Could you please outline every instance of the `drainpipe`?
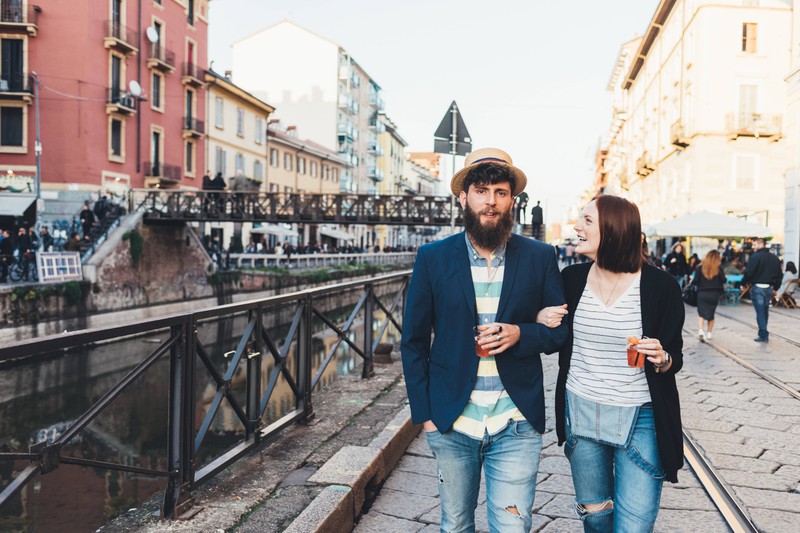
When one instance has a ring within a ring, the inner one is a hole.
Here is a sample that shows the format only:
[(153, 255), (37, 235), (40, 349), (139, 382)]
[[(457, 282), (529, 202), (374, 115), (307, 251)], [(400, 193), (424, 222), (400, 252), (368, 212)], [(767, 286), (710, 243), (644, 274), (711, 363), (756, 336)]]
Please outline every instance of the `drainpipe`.
[[(142, 4), (142, 0), (138, 0), (138, 17), (137, 40), (137, 46), (139, 51), (137, 55), (137, 82), (143, 85), (141, 77), (142, 73)], [(141, 170), (141, 117), (142, 111), (141, 104), (142, 100), (138, 99), (139, 108), (136, 114), (136, 173), (138, 174)]]

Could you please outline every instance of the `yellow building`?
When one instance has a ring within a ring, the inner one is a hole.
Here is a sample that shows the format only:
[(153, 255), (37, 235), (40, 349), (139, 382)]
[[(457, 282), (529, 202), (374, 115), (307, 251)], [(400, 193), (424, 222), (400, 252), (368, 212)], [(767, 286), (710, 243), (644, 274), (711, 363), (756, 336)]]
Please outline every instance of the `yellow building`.
[(305, 139), (299, 139), (296, 126), (289, 126), (284, 130), (277, 121), (273, 121), (268, 128), (269, 149), (268, 192), (301, 192), (325, 194), (339, 194), (339, 183), (347, 163), (335, 152), (315, 142)]
[(264, 189), (268, 157), (267, 144), (267, 126), (269, 118), (275, 109), (234, 84), (230, 79), (223, 77), (212, 71), (206, 71), (204, 79), (207, 85), (207, 142), (206, 149), (207, 173), (212, 176), (220, 172), (230, 187), (230, 179), (236, 176), (245, 177), (253, 189)]

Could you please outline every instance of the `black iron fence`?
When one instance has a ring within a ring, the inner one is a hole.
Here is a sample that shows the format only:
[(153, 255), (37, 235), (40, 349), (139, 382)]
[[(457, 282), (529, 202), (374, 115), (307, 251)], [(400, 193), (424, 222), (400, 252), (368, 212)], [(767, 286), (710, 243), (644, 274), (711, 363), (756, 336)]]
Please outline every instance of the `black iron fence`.
[[(373, 376), (373, 352), (391, 324), (400, 332), (410, 272), (375, 277), (367, 281), (352, 282), (150, 320), (109, 328), (66, 333), (0, 347), (0, 366), (19, 360), (57, 353), (67, 357), (71, 349), (109, 342), (126, 337), (168, 332), (168, 337), (60, 433), (25, 450), (6, 450), (0, 453), (0, 466), (13, 477), (0, 494), (0, 509), (18, 499), (17, 494), (34, 479), (63, 467), (81, 466), (166, 478), (167, 484), (162, 506), (162, 517), (173, 518), (190, 506), (191, 489), (235, 461), (264, 438), (295, 422), (311, 420), (314, 416), (312, 393), (343, 342), (363, 360), (362, 379)], [(130, 386), (139, 380), (148, 369), (164, 359), (169, 361), (168, 428), (165, 469), (139, 464), (123, 464), (70, 455), (65, 449)], [(234, 316), (247, 316), (243, 329), (235, 332), (236, 350), (226, 354), (227, 367), (221, 372), (198, 334), (198, 324)], [(227, 403), (244, 429), (238, 442), (224, 450), (208, 449), (204, 444), (223, 402)], [(294, 400), (293, 409), (268, 425), (264, 421), (266, 408), (280, 379), (283, 388), (288, 387)], [(201, 421), (196, 419), (195, 399), (204, 386), (197, 382), (198, 371), (205, 368), (216, 391)], [(314, 373), (312, 362), (312, 331), (316, 327), (332, 333), (335, 337)], [(358, 301), (342, 324), (328, 316), (321, 303), (332, 298), (340, 302), (345, 294)], [(270, 335), (266, 317), (277, 309), (290, 310), (292, 319), (283, 339)], [(363, 315), (363, 340), (355, 342), (351, 329)], [(245, 395), (232, 393), (234, 377), (240, 383), (244, 374)], [(267, 379), (262, 380), (262, 364), (273, 364)], [(375, 321), (378, 310), (386, 316), (380, 324)]]

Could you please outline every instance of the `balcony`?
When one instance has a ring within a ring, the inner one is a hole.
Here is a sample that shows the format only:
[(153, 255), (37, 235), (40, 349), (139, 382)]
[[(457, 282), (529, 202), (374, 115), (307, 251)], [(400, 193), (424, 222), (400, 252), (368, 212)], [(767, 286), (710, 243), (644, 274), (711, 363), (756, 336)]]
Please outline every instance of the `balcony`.
[(185, 85), (188, 85), (196, 87), (201, 87), (205, 85), (202, 79), (203, 73), (203, 69), (194, 63), (192, 62), (185, 62), (183, 65), (181, 82)]
[(382, 133), (386, 131), (386, 125), (379, 119), (376, 113), (369, 121), (369, 125), (370, 129), (374, 131), (378, 134)]
[(136, 32), (118, 23), (108, 19), (105, 23), (105, 32), (104, 45), (106, 48), (115, 49), (127, 55), (131, 55), (137, 53), (139, 49), (135, 46), (136, 40)]
[(729, 140), (735, 140), (740, 137), (744, 137), (765, 138), (773, 142), (782, 138), (782, 114), (740, 113), (728, 113), (726, 116), (726, 130)]
[(636, 161), (636, 173), (643, 177), (647, 176), (653, 172), (656, 168), (655, 164), (651, 160), (646, 150)]
[(677, 147), (682, 149), (688, 147), (691, 141), (691, 138), (685, 131), (684, 125), (679, 121), (677, 121), (671, 125), (671, 134), (670, 132), (671, 143)]
[(355, 130), (353, 126), (349, 125), (339, 125), (338, 130), (338, 139), (339, 143), (352, 143), (356, 139)]
[(374, 92), (370, 94), (369, 101), (370, 106), (374, 107), (379, 111), (384, 109), (384, 103), (382, 98), (379, 93)]
[(383, 148), (377, 143), (372, 143), (368, 144), (367, 149), (368, 153), (375, 155), (377, 157), (381, 156), (385, 153), (384, 152)]
[(116, 113), (126, 115), (131, 115), (136, 112), (136, 97), (128, 93), (124, 93), (118, 88), (111, 88), (107, 90), (106, 109), (107, 113)]
[(30, 77), (22, 73), (15, 74), (6, 74), (4, 78), (0, 78), (0, 100), (22, 100), (30, 103), (32, 100), (32, 81)]
[(176, 68), (175, 53), (156, 43), (150, 43), (146, 64), (147, 67), (167, 73), (173, 72)]
[(371, 179), (376, 182), (380, 182), (383, 181), (383, 170), (373, 166), (367, 167), (367, 177)]
[(41, 9), (39, 6), (29, 5), (26, 7), (19, 5), (12, 5), (4, 1), (0, 7), (0, 29), (4, 30), (25, 29), (30, 36), (36, 36), (38, 29), (38, 16)]
[(205, 132), (204, 123), (205, 122), (192, 117), (183, 117), (183, 138), (194, 137), (202, 137)]
[(177, 183), (181, 181), (182, 170), (180, 166), (160, 163), (155, 163), (147, 161), (143, 163), (144, 169), (144, 176), (151, 180), (155, 178), (162, 182), (166, 182)]
[(343, 110), (351, 114), (357, 114), (359, 108), (358, 104), (352, 96), (344, 95), (340, 95), (338, 101), (338, 107)]

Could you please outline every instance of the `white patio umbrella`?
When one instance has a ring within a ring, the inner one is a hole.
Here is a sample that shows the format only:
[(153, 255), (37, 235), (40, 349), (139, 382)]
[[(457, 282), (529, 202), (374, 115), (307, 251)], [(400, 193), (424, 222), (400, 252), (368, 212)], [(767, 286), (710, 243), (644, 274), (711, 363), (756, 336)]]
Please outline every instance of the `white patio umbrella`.
[(704, 211), (696, 213), (689, 214), (651, 225), (646, 232), (647, 236), (662, 237), (682, 237), (738, 238), (772, 237), (771, 230), (766, 226), (759, 224), (748, 222), (742, 219), (726, 215)]

